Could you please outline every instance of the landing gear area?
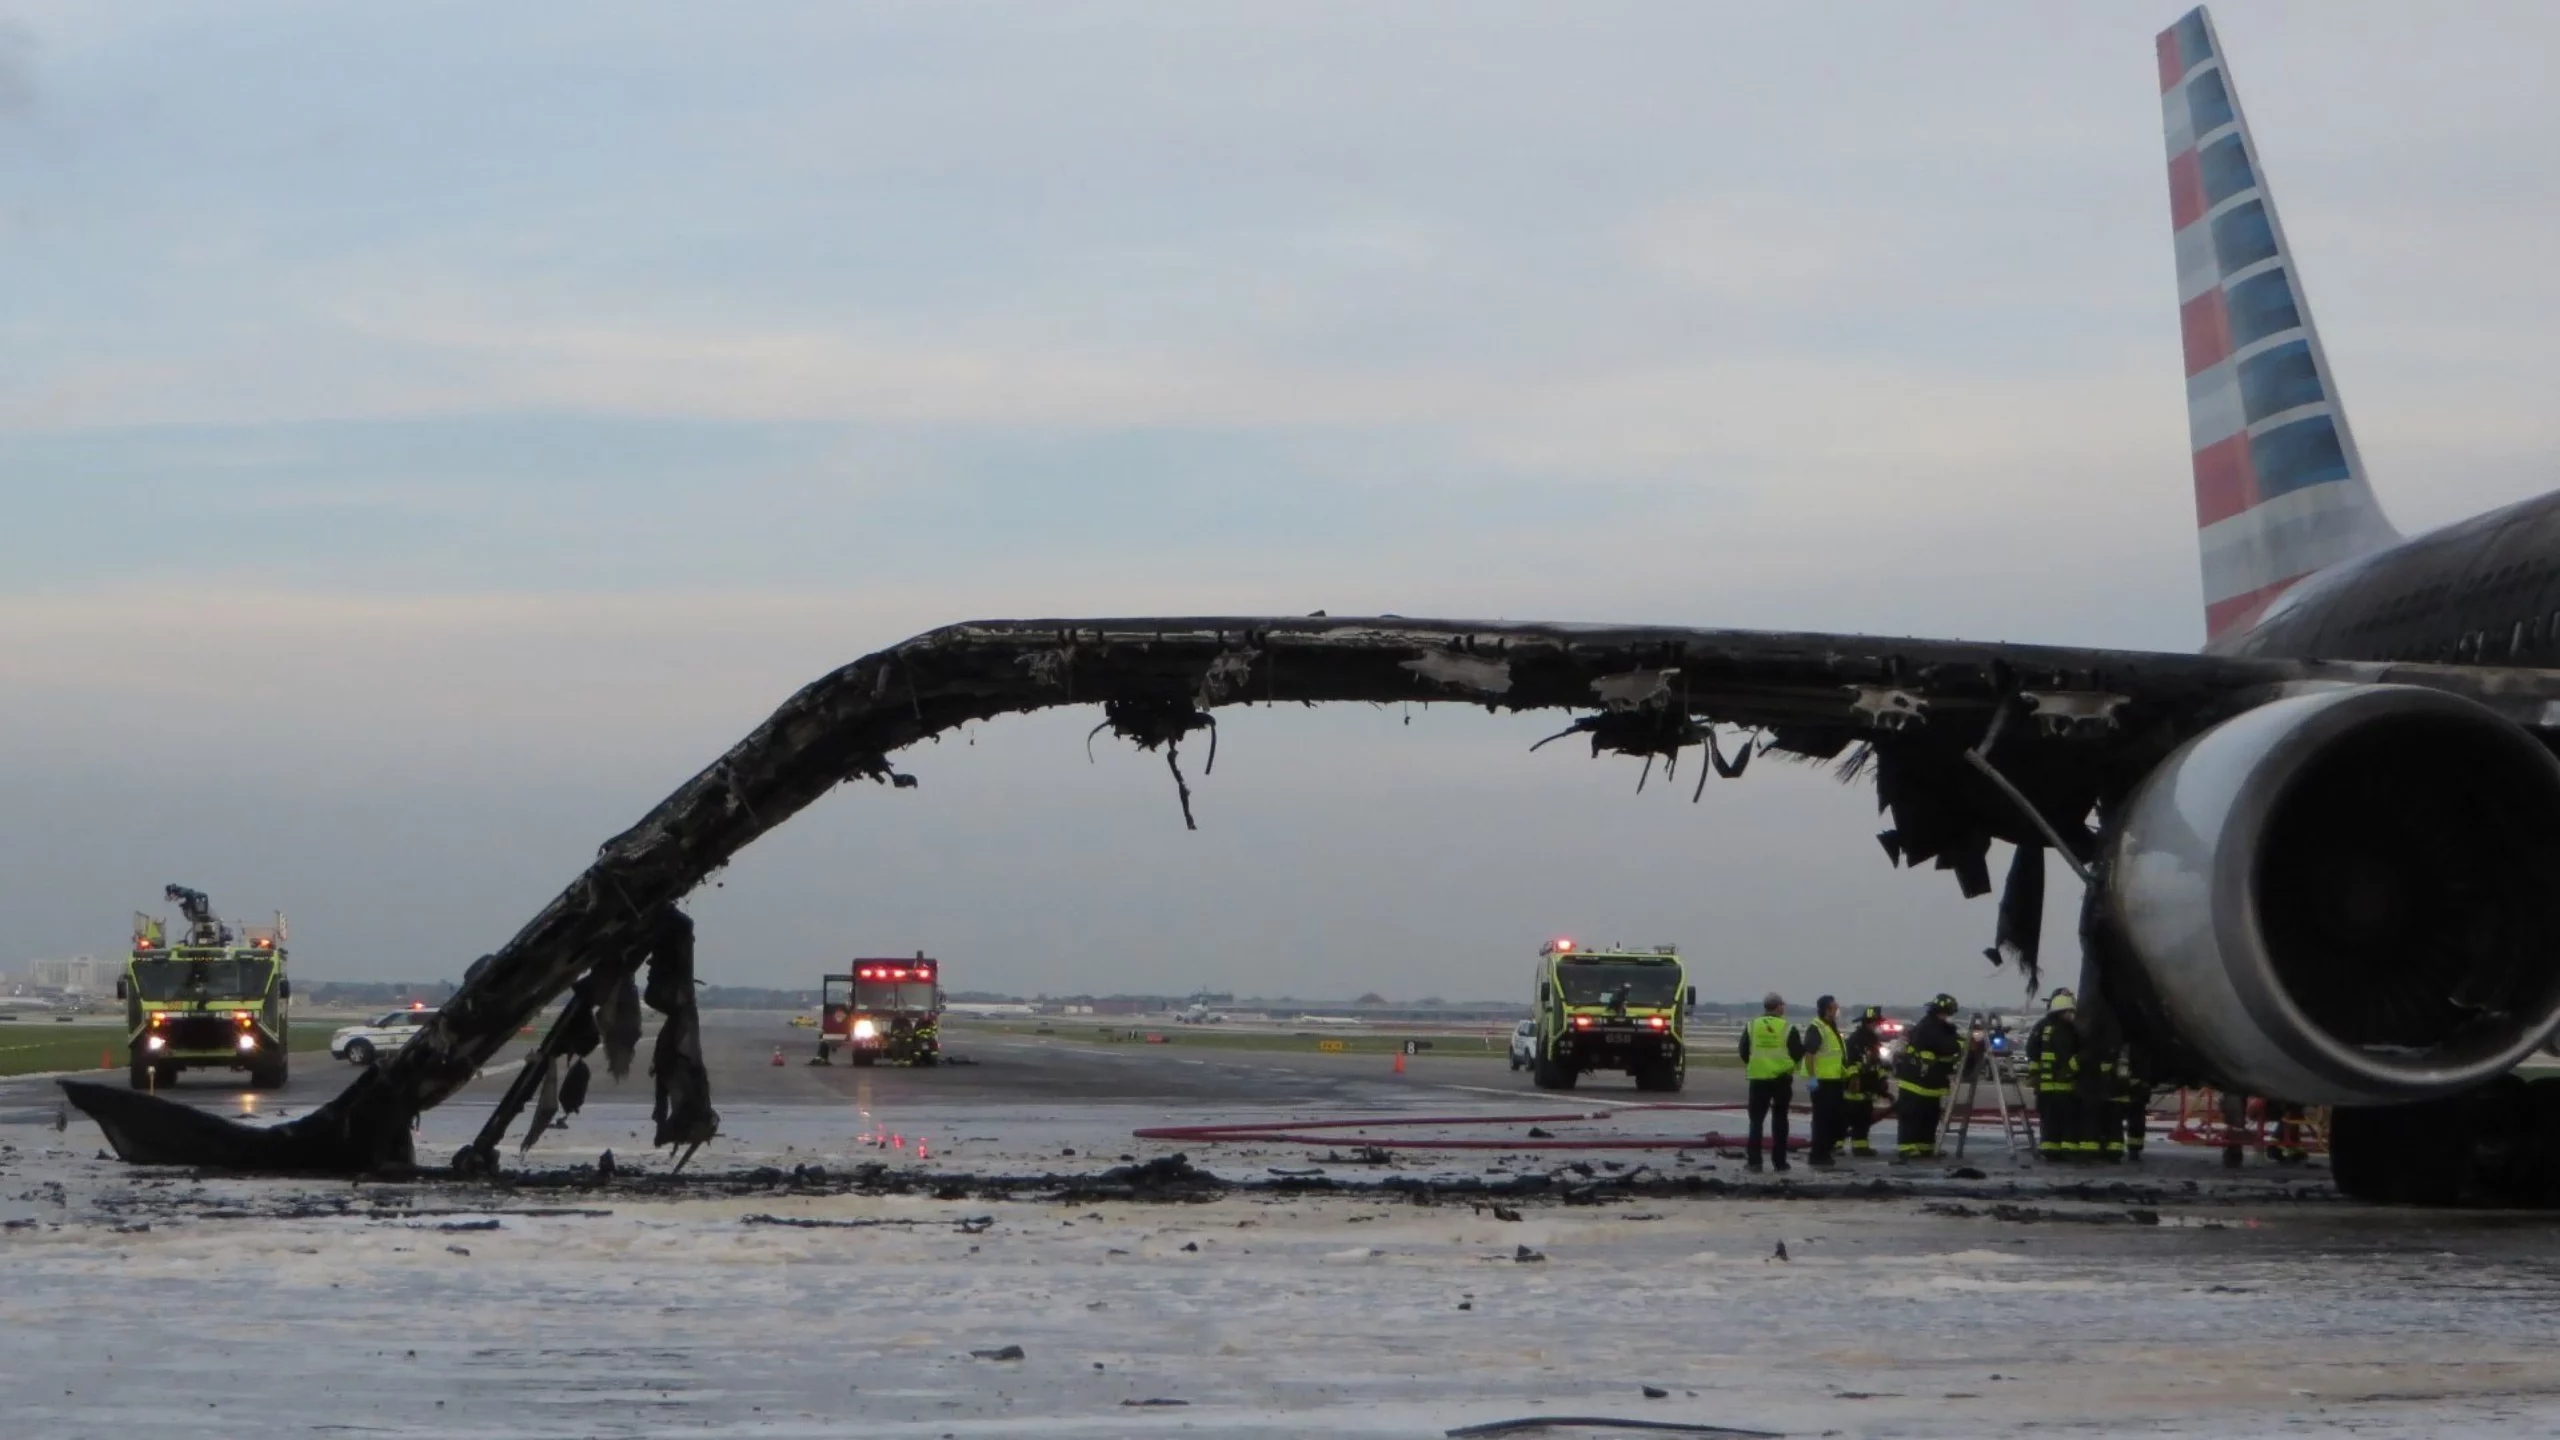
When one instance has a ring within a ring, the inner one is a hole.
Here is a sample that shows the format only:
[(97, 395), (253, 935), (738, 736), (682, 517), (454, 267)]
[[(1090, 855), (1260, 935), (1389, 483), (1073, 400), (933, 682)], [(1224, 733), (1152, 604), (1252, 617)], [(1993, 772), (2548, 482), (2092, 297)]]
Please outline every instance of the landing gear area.
[(2460, 1205), (2560, 1209), (2560, 1075), (2529, 1079), (2511, 1074), (2470, 1095), (2411, 1105), (2379, 1107), (2338, 1107), (2332, 1115), (2329, 1137), (2333, 1183), (2349, 1198), (2375, 1203), (2442, 1207)]

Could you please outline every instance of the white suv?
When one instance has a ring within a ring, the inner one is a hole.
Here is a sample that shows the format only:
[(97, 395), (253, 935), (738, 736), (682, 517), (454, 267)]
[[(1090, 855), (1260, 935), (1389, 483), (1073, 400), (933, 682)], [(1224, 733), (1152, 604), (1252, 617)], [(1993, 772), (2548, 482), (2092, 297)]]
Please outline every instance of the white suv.
[(1534, 1065), (1536, 1058), (1537, 1021), (1533, 1020), (1522, 1020), (1517, 1023), (1511, 1033), (1509, 1044), (1510, 1068), (1515, 1071)]
[(379, 1055), (397, 1051), (439, 1012), (433, 1009), (413, 1008), (387, 1013), (370, 1022), (342, 1028), (333, 1033), (329, 1047), (331, 1056), (359, 1066), (368, 1065)]

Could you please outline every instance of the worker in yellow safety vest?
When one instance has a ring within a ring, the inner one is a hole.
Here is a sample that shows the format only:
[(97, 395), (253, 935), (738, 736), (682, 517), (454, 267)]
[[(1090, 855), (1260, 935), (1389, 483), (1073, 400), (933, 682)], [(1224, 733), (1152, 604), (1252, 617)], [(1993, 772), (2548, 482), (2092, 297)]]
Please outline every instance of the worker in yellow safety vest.
[(1803, 1032), (1804, 1067), (1811, 1081), (1812, 1133), (1809, 1148), (1809, 1166), (1826, 1170), (1835, 1166), (1835, 1154), (1845, 1136), (1845, 1045), (1838, 1029), (1839, 1007), (1835, 997), (1827, 994), (1818, 998), (1816, 1018)]
[(1902, 1161), (1935, 1157), (1944, 1103), (1966, 1044), (1951, 1025), (1958, 1003), (1951, 994), (1941, 993), (1933, 998), (1924, 1016), (1912, 1026), (1894, 1063), (1899, 1093), (1896, 1106), (1897, 1158)]
[(1747, 1023), (1739, 1044), (1748, 1082), (1748, 1121), (1745, 1169), (1756, 1172), (1763, 1168), (1762, 1146), (1765, 1121), (1774, 1145), (1773, 1161), (1776, 1172), (1788, 1171), (1788, 1112), (1792, 1101), (1793, 1081), (1805, 1053), (1802, 1035), (1785, 1020), (1785, 1001), (1774, 991), (1764, 996), (1764, 1013)]

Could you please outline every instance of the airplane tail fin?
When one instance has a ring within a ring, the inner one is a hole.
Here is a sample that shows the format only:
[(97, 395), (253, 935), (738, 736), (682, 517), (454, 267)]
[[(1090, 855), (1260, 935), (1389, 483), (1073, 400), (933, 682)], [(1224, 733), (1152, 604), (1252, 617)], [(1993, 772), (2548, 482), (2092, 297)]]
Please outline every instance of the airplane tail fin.
[(2398, 539), (2369, 485), (2209, 15), (2198, 6), (2157, 37), (2209, 646), (2246, 631), (2291, 584), (2332, 565), (2387, 547)]

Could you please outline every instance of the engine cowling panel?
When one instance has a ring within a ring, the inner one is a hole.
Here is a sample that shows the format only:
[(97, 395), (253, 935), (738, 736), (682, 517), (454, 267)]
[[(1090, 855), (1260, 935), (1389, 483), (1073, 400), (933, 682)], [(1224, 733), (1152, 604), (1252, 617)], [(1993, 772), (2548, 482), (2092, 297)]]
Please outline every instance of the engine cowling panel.
[(2183, 745), (2135, 788), (2111, 834), (2104, 913), (2176, 1042), (2232, 1087), (2306, 1103), (2379, 1104), (2463, 1093), (2507, 1071), (2560, 1027), (2560, 760), (2530, 733), (2470, 700), (2414, 686), (2345, 686), (2280, 698), (2224, 721)]

